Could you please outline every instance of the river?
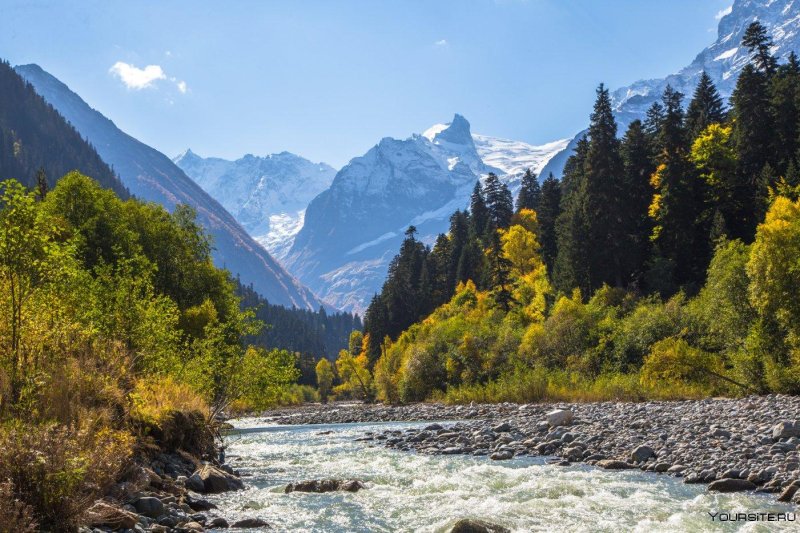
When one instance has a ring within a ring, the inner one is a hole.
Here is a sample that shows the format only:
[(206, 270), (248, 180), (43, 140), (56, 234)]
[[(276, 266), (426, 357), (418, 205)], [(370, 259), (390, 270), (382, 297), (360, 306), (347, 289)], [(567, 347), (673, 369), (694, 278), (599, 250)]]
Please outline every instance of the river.
[[(353, 441), (368, 431), (427, 425), (418, 423), (350, 424), (259, 427), (255, 419), (233, 421), (238, 430), (226, 437), (228, 462), (246, 474), (246, 490), (209, 497), (219, 508), (220, 513), (230, 520), (258, 516), (268, 521), (276, 531), (333, 532), (446, 532), (458, 518), (479, 518), (503, 525), (515, 531), (623, 532), (730, 531), (787, 531), (800, 529), (800, 525), (774, 522), (714, 522), (708, 512), (796, 512), (794, 507), (775, 503), (773, 495), (731, 494), (709, 494), (704, 485), (686, 485), (680, 479), (638, 471), (608, 471), (577, 464), (567, 467), (547, 464), (543, 457), (521, 457), (499, 463), (484, 457), (460, 456), (432, 456), (386, 449), (373, 443)], [(288, 482), (321, 478), (360, 479), (369, 487), (357, 493), (284, 494), (283, 489)]]

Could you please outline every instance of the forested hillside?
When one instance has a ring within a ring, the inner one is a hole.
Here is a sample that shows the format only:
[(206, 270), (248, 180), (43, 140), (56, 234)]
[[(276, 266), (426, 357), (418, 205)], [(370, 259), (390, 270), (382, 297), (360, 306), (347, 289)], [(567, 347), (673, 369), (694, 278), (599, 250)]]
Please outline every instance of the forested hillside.
[(123, 198), (128, 197), (128, 192), (113, 171), (71, 125), (28, 84), (19, 77), (7, 62), (0, 60), (0, 180), (14, 177), (28, 187), (37, 186), (37, 178), (51, 188), (55, 185), (55, 181), (69, 171), (78, 170), (95, 178), (101, 185), (114, 191)]
[(361, 362), (363, 377), (372, 383), (362, 391), (393, 402), (443, 396), (453, 401), (559, 398), (678, 397), (774, 391), (800, 393), (800, 308), (800, 267), (800, 175), (798, 171), (798, 124), (800, 120), (800, 63), (793, 53), (781, 64), (771, 53), (772, 44), (758, 21), (747, 29), (742, 45), (751, 51), (751, 61), (742, 71), (727, 110), (710, 78), (704, 75), (686, 104), (686, 97), (669, 86), (648, 111), (646, 121), (633, 121), (620, 140), (606, 87), (600, 85), (588, 132), (568, 161), (562, 182), (549, 178), (539, 185), (533, 175), (527, 177), (515, 207), (507, 190), (493, 176), (475, 188), (469, 212), (455, 212), (448, 235), (440, 235), (432, 249), (421, 244), (411, 227), (382, 289), (366, 311), (363, 346), (352, 346), (346, 356)]

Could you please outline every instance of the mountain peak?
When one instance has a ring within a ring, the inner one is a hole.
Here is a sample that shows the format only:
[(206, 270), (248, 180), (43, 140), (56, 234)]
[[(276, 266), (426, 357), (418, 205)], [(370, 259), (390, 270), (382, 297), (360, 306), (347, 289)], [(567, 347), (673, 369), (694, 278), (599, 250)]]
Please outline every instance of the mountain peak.
[(449, 143), (459, 145), (469, 145), (473, 143), (470, 127), (470, 123), (461, 115), (456, 113), (450, 123), (442, 124), (435, 124), (421, 135), (435, 144)]

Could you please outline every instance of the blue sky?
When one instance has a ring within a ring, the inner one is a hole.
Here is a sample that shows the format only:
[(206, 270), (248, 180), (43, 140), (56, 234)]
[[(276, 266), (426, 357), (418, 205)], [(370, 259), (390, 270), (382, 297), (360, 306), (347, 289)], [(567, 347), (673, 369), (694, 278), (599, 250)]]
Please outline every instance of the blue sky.
[(598, 82), (604, 81), (612, 89), (642, 78), (660, 77), (687, 65), (716, 35), (716, 16), (733, 0), (395, 0), (184, 2), (160, 2), (0, 0), (0, 57), (14, 64), (36, 63), (52, 73), (127, 132), (171, 156), (189, 147), (201, 155), (234, 158), (247, 153), (264, 154), (286, 150), (340, 167), (385, 136), (406, 137), (461, 112), (470, 121), (475, 132), (539, 144), (570, 136), (585, 126)]

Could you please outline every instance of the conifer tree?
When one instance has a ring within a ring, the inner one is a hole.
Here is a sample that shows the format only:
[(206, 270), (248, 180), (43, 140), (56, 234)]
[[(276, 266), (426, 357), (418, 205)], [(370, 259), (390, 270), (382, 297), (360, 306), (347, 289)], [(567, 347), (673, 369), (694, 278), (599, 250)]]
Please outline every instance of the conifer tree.
[(771, 50), (773, 43), (767, 32), (766, 28), (757, 19), (748, 26), (743, 37), (742, 44), (749, 49), (753, 57), (754, 64), (759, 71), (769, 76), (773, 75), (777, 67), (777, 61), (772, 55)]
[(703, 71), (692, 98), (686, 112), (686, 129), (691, 139), (693, 139), (710, 124), (715, 123), (722, 123), (725, 119), (725, 113), (722, 100), (713, 82), (706, 72)]
[(500, 236), (498, 231), (494, 231), (489, 238), (490, 242), (486, 252), (488, 265), (486, 272), (487, 279), (484, 282), (484, 286), (490, 290), (495, 301), (501, 306), (503, 310), (508, 311), (512, 301), (510, 277), (511, 267), (511, 263), (505, 256), (503, 252)]
[(474, 188), (471, 196), (470, 211), (470, 218), (474, 232), (479, 236), (483, 235), (490, 220), (490, 216), (483, 190), (480, 181), (477, 181)]
[(372, 365), (381, 355), (381, 344), (388, 333), (390, 329), (390, 320), (388, 310), (386, 304), (380, 295), (375, 294), (372, 299), (364, 316), (364, 331), (368, 338), (367, 352), (366, 355)]
[(536, 174), (527, 168), (521, 180), (521, 187), (517, 198), (516, 207), (516, 212), (520, 212), (523, 208), (538, 211), (541, 198), (541, 189)]
[(561, 211), (556, 223), (557, 245), (557, 252), (553, 275), (553, 281), (559, 291), (568, 294), (575, 288), (579, 288), (585, 297), (590, 294), (591, 285), (588, 268), (588, 256), (585, 244), (588, 240), (588, 222), (586, 216), (586, 193), (584, 168), (589, 146), (588, 141), (584, 138), (578, 142), (574, 153), (566, 162), (562, 180)]
[(770, 82), (770, 103), (774, 128), (774, 155), (772, 161), (778, 174), (784, 175), (796, 156), (800, 132), (798, 116), (800, 116), (800, 63), (796, 54), (793, 50), (789, 55), (787, 63), (780, 65)]
[(647, 110), (645, 119), (643, 123), (643, 129), (651, 145), (652, 151), (652, 157), (656, 158), (660, 150), (659, 135), (664, 118), (664, 109), (660, 102), (656, 101)]
[(652, 231), (652, 221), (648, 215), (648, 211), (653, 195), (653, 189), (650, 183), (650, 179), (655, 169), (652, 156), (652, 147), (641, 121), (635, 120), (630, 124), (621, 144), (621, 152), (625, 169), (625, 196), (628, 207), (625, 214), (631, 218), (627, 221), (632, 237), (631, 241), (633, 261), (633, 273), (634, 279), (639, 279), (644, 272), (645, 266), (649, 257), (650, 243), (649, 237)]
[(587, 249), (587, 256), (591, 290), (596, 289), (603, 285), (624, 286), (629, 281), (632, 270), (631, 264), (630, 217), (625, 214), (630, 208), (626, 200), (625, 175), (617, 137), (617, 126), (613, 114), (609, 91), (600, 83), (589, 127), (589, 145), (584, 164), (585, 195), (583, 196), (588, 238), (583, 244)]
[(775, 145), (775, 131), (771, 112), (767, 78), (765, 74), (756, 69), (751, 63), (742, 69), (731, 99), (734, 119), (733, 139), (737, 162), (737, 177), (742, 186), (735, 191), (736, 202), (742, 206), (742, 214), (740, 219), (735, 221), (728, 220), (729, 227), (734, 234), (741, 235), (748, 241), (754, 236), (757, 222), (756, 205), (763, 203), (764, 199), (757, 184), (765, 165), (769, 162), (772, 149)]
[(697, 180), (694, 174), (694, 169), (688, 159), (688, 140), (683, 125), (682, 94), (668, 85), (662, 98), (665, 113), (659, 136), (661, 151), (656, 171), (653, 175), (652, 183), (656, 190), (650, 208), (650, 214), (654, 221), (652, 240), (660, 257), (668, 266), (674, 277), (673, 281), (678, 286), (689, 286), (701, 280), (707, 259), (707, 252), (704, 248), (705, 239), (698, 239), (699, 234), (708, 235), (707, 231), (697, 226), (699, 211), (699, 196), (696, 188)]
[[(500, 229), (507, 228), (510, 224), (514, 212), (512, 195), (506, 184), (501, 182), (497, 176), (493, 173), (489, 173), (484, 186), (484, 193), (486, 206), (488, 210), (490, 221), (495, 229)], [(489, 232), (483, 233), (487, 239), (492, 236)]]
[(555, 178), (551, 172), (543, 183), (541, 189), (541, 200), (537, 214), (540, 227), (540, 235), (541, 253), (543, 261), (547, 268), (548, 273), (552, 273), (557, 253), (557, 245), (556, 222), (560, 213), (561, 195), (561, 185)]

